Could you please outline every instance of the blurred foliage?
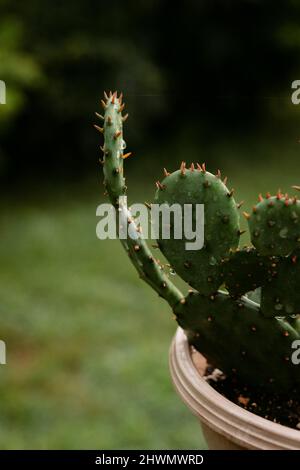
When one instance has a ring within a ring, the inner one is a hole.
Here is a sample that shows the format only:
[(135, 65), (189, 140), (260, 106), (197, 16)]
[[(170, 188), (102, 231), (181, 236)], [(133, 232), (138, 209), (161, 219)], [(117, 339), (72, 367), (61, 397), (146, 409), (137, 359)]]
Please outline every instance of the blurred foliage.
[(41, 78), (41, 71), (33, 55), (26, 53), (22, 50), (23, 32), (23, 26), (21, 20), (8, 16), (0, 19), (0, 43), (1, 79), (5, 81), (9, 85), (7, 89), (7, 101), (4, 112), (0, 113), (0, 134), (10, 130), (4, 125), (10, 122), (12, 124), (17, 117), (23, 110), (27, 103), (26, 96), (26, 91), (37, 85)]
[[(167, 350), (176, 326), (170, 319), (170, 310), (139, 280), (116, 241), (98, 242), (95, 237), (95, 207), (99, 202), (97, 177), (86, 183), (66, 184), (67, 177), (85, 180), (87, 172), (100, 175), (97, 166), (99, 138), (91, 126), (103, 89), (123, 90), (131, 118), (126, 122), (126, 139), (139, 158), (132, 166), (129, 158), (126, 170), (134, 167), (141, 179), (128, 172), (130, 195), (140, 201), (152, 198), (152, 190), (146, 184), (154, 172), (158, 178), (162, 166), (176, 167), (181, 159), (208, 161), (210, 168), (221, 168), (230, 177), (229, 184), (237, 188), (237, 200), (246, 199), (245, 210), (252, 206), (256, 192), (285, 190), (297, 183), (299, 108), (290, 102), (291, 82), (300, 78), (299, 62), (300, 36), (299, 24), (300, 2), (296, 0), (187, 0), (178, 5), (164, 0), (119, 1), (89, 0), (64, 1), (54, 0), (16, 2), (0, 0), (0, 78), (7, 84), (7, 105), (0, 105), (0, 171), (2, 192), (0, 212), (0, 295), (1, 337), (8, 342), (8, 367), (1, 368), (0, 407), (0, 448), (201, 448), (205, 446), (198, 426), (172, 389), (168, 373)], [(20, 192), (15, 191), (16, 185), (6, 185), (21, 181)]]
[(63, 2), (56, 0), (17, 2), (0, 0), (0, 78), (7, 82), (7, 105), (0, 108), (2, 176), (10, 179), (34, 173), (41, 177), (45, 175), (45, 161), (47, 161), (47, 177), (65, 178), (67, 174), (79, 177), (86, 171), (95, 170), (97, 136), (92, 132), (93, 112), (98, 106), (103, 89), (117, 88), (125, 93), (133, 123), (129, 125), (126, 134), (133, 148), (142, 155), (151, 151), (152, 159), (159, 159), (157, 148), (190, 146), (195, 149), (208, 147), (211, 142), (233, 134), (237, 140), (242, 135), (256, 132), (269, 125), (277, 136), (277, 129), (290, 128), (294, 121), (290, 117), (295, 111), (290, 105), (290, 83), (299, 77), (299, 25), (300, 3), (294, 0), (265, 1), (253, 0), (200, 0), (190, 0), (172, 7), (166, 0), (121, 1), (81, 0)]

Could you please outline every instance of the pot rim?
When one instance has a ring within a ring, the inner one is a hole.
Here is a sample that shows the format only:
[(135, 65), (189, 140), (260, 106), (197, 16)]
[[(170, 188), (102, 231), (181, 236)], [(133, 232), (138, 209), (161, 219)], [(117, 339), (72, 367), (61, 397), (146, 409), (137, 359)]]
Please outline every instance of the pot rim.
[(279, 450), (300, 450), (300, 431), (273, 422), (245, 410), (224, 397), (205, 381), (193, 363), (187, 338), (183, 330), (179, 326), (170, 347), (169, 362), (172, 380), (176, 390), (186, 404), (198, 418), (214, 431), (224, 436), (233, 442), (248, 449)]

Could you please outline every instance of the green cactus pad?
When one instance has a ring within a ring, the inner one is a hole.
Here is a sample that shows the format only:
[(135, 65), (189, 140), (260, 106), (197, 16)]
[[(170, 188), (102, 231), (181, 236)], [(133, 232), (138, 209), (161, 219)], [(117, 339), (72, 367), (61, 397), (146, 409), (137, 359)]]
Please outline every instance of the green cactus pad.
[(264, 285), (267, 281), (270, 275), (269, 273), (272, 265), (275, 261), (275, 257), (268, 257), (260, 256), (254, 248), (249, 247), (230, 253), (229, 257), (224, 259), (221, 264), (222, 274), (225, 286), (232, 297), (239, 297)]
[(261, 302), (261, 308), (264, 315), (268, 317), (277, 316), (287, 316), (300, 314), (300, 250), (298, 250), (289, 256), (280, 260), (273, 269), (273, 275), (262, 289)]
[(245, 298), (234, 300), (222, 292), (210, 297), (204, 296), (192, 291), (186, 298), (184, 303), (179, 303), (174, 310), (178, 322), (186, 331), (190, 343), (205, 356), (212, 365), (216, 366), (229, 375), (234, 375), (244, 383), (283, 393), (293, 388), (300, 381), (300, 368), (292, 364), (291, 359), (292, 350), (291, 345), (295, 339), (300, 339), (299, 334), (286, 321), (266, 318), (262, 315), (258, 305)]
[[(219, 261), (228, 255), (230, 250), (237, 247), (240, 235), (238, 210), (232, 194), (219, 177), (208, 172), (199, 165), (197, 169), (186, 169), (182, 166), (181, 170), (175, 172), (165, 177), (155, 193), (155, 204), (166, 204), (170, 206), (175, 203), (179, 204), (183, 211), (184, 204), (204, 204), (205, 227), (204, 232), (204, 247), (199, 250), (186, 250), (186, 244), (188, 240), (184, 237), (180, 239), (163, 239), (160, 234), (158, 242), (161, 250), (177, 273), (190, 285), (195, 288), (201, 293), (208, 294), (215, 292), (222, 283)], [(173, 234), (171, 229), (171, 238)]]
[(279, 193), (273, 197), (261, 198), (260, 202), (254, 207), (251, 215), (246, 214), (251, 234), (251, 240), (253, 244), (257, 249), (260, 254), (265, 255), (286, 256), (300, 246), (300, 203), (295, 198), (291, 199)]

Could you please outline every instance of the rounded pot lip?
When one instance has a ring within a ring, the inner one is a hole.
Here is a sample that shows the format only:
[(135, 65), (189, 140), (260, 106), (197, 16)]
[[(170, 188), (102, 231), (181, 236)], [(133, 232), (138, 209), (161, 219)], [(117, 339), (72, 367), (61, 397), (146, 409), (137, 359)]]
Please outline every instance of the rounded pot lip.
[(233, 442), (248, 449), (279, 450), (300, 450), (300, 431), (289, 428), (256, 415), (238, 406), (223, 396), (211, 387), (201, 376), (192, 360), (186, 335), (182, 329), (178, 328), (171, 344), (169, 361), (172, 380), (177, 391), (183, 400), (198, 418), (214, 431), (226, 437)]

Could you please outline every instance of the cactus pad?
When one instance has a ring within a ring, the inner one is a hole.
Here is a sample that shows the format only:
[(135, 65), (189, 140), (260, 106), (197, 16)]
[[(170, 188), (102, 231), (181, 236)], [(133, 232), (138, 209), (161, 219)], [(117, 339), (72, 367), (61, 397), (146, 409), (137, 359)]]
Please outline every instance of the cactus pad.
[(272, 197), (262, 198), (258, 204), (253, 207), (252, 215), (248, 216), (248, 221), (251, 234), (251, 241), (261, 255), (284, 256), (288, 255), (295, 249), (300, 247), (300, 204), (296, 198), (290, 199), (287, 195), (285, 196), (278, 192), (277, 196)]
[(242, 381), (245, 385), (249, 384), (284, 393), (300, 382), (300, 369), (291, 363), (290, 359), (291, 353), (291, 343), (296, 339), (300, 339), (299, 335), (290, 324), (281, 320), (265, 318), (261, 313), (259, 306), (245, 298), (237, 300), (232, 299), (227, 295), (221, 292), (211, 297), (204, 296), (192, 291), (187, 297), (185, 303), (181, 303), (173, 309), (178, 322), (187, 332), (190, 343), (203, 353), (212, 364), (217, 364), (220, 369), (229, 375), (234, 375)]
[(186, 250), (186, 244), (187, 240), (184, 236), (179, 240), (172, 238), (172, 229), (170, 239), (159, 238), (159, 247), (177, 273), (190, 285), (203, 294), (209, 294), (216, 291), (222, 283), (221, 273), (218, 265), (222, 259), (228, 255), (230, 250), (237, 247), (240, 235), (238, 210), (232, 194), (219, 177), (207, 172), (200, 164), (196, 170), (193, 165), (190, 169), (186, 169), (183, 164), (181, 169), (165, 177), (156, 192), (155, 203), (171, 205), (175, 203), (179, 204), (184, 211), (184, 204), (203, 204), (205, 229), (204, 234), (204, 247), (199, 250)]
[(282, 259), (274, 266), (271, 278), (262, 289), (261, 304), (261, 308), (264, 315), (268, 317), (277, 316), (287, 316), (300, 314), (300, 251), (298, 250), (291, 255)]

